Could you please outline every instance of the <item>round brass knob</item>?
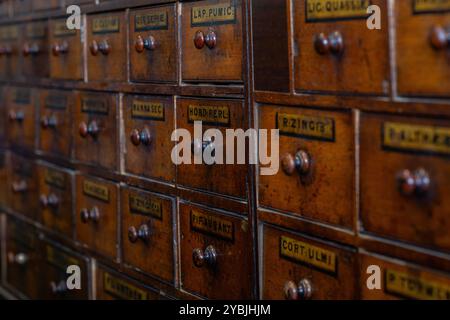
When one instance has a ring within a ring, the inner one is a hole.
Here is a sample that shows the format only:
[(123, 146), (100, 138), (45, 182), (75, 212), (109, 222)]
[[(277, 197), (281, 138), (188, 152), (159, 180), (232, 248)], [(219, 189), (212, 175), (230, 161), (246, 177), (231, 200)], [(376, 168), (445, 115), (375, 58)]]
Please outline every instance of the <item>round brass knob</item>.
[(44, 208), (49, 207), (54, 208), (58, 207), (59, 203), (59, 201), (58, 197), (54, 194), (47, 195), (43, 194), (40, 197), (40, 201), (42, 205)]
[(0, 47), (0, 55), (10, 55), (12, 53), (12, 49), (11, 46), (7, 45)]
[(206, 248), (204, 252), (201, 249), (197, 248), (193, 250), (193, 262), (196, 267), (200, 268), (206, 265), (210, 267), (214, 267), (216, 265), (217, 261), (217, 253), (215, 249), (212, 245), (211, 245)]
[(143, 52), (145, 48), (144, 44), (144, 40), (143, 40), (142, 36), (138, 35), (135, 42), (135, 49), (138, 53), (142, 53)]
[(24, 120), (25, 116), (24, 112), (22, 111), (17, 111), (11, 110), (9, 113), (9, 117), (10, 121), (14, 121), (21, 122)]
[(23, 55), (26, 56), (33, 55), (37, 55), (40, 51), (39, 45), (35, 43), (30, 45), (29, 43), (25, 43), (23, 46)]
[(65, 41), (64, 40), (61, 44), (57, 43), (55, 43), (52, 47), (52, 53), (54, 56), (58, 56), (61, 54), (66, 54), (68, 51), (69, 44)]
[(437, 50), (441, 50), (450, 47), (450, 30), (445, 30), (443, 27), (439, 26), (434, 26), (431, 31), (430, 34), (430, 42), (433, 47)]
[(100, 131), (100, 129), (96, 121), (94, 120), (95, 121), (91, 121), (88, 126), (87, 129), (88, 134), (92, 137), (95, 138), (97, 137)]
[(28, 257), (25, 253), (21, 253), (15, 254), (13, 252), (9, 252), (8, 255), (8, 259), (9, 263), (15, 263), (19, 265), (24, 265), (28, 262), (29, 258)]
[(100, 213), (98, 208), (97, 207), (94, 207), (90, 210), (89, 210), (85, 208), (82, 209), (80, 213), (81, 221), (84, 223), (88, 223), (89, 221), (98, 222), (100, 218)]
[(88, 132), (88, 127), (86, 123), (85, 122), (81, 122), (79, 126), (79, 134), (82, 138), (86, 138), (87, 137), (89, 133)]
[(96, 40), (93, 40), (90, 45), (90, 51), (93, 56), (96, 56), (98, 54), (99, 50), (99, 46)]
[(209, 30), (205, 38), (205, 43), (208, 48), (211, 49), (215, 48), (215, 47), (217, 43), (217, 37), (215, 32), (211, 30)]
[(201, 31), (197, 31), (194, 37), (194, 44), (197, 49), (202, 49), (204, 47), (205, 43), (205, 37), (203, 32)]
[(98, 46), (99, 51), (104, 55), (108, 55), (111, 51), (111, 47), (108, 42), (107, 40), (102, 40)]
[(343, 53), (344, 49), (344, 41), (342, 35), (339, 31), (336, 31), (327, 36), (323, 33), (321, 33), (315, 37), (314, 44), (316, 51), (320, 54), (325, 54), (332, 53), (337, 55)]
[(17, 182), (17, 181), (12, 183), (12, 189), (14, 193), (23, 193), (27, 191), (28, 190), (28, 186), (26, 181), (24, 180), (22, 180)]
[(285, 298), (288, 300), (307, 300), (312, 298), (313, 290), (311, 282), (307, 279), (303, 279), (296, 285), (293, 281), (289, 281), (285, 283), (284, 290)]
[(133, 226), (128, 229), (128, 236), (129, 240), (131, 243), (135, 243), (140, 239), (145, 242), (148, 242), (150, 238), (150, 229), (148, 225), (144, 224), (140, 226), (138, 230)]
[(296, 171), (302, 175), (309, 173), (311, 166), (311, 159), (308, 153), (300, 149), (294, 156), (289, 153), (285, 154), (281, 159), (281, 163), (283, 171), (288, 175), (293, 175)]
[(314, 43), (316, 51), (320, 54), (326, 54), (328, 53), (330, 49), (328, 39), (324, 33), (321, 33), (315, 37), (315, 39)]
[(156, 41), (154, 37), (150, 35), (145, 39), (142, 38), (142, 36), (138, 35), (136, 40), (135, 43), (135, 49), (138, 53), (142, 53), (144, 50), (148, 50), (150, 51), (155, 50), (157, 45)]
[(429, 175), (425, 169), (419, 168), (413, 172), (407, 169), (400, 171), (397, 175), (397, 182), (399, 191), (402, 195), (407, 196), (418, 195), (422, 195), (426, 194), (429, 190), (431, 185), (431, 180)]
[(65, 293), (68, 289), (66, 283), (66, 281), (62, 280), (58, 283), (57, 283), (53, 281), (50, 282), (50, 288), (52, 292), (52, 293), (57, 294)]
[(149, 130), (145, 128), (141, 131), (140, 131), (136, 129), (133, 130), (130, 136), (131, 141), (135, 146), (139, 146), (141, 143), (145, 145), (149, 145), (151, 142), (151, 136)]

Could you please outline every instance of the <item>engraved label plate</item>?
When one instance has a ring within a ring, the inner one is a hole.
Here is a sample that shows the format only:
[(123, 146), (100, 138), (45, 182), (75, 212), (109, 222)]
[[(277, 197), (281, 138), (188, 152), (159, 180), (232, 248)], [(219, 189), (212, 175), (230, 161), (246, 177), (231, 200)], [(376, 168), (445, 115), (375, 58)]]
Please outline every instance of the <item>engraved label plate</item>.
[(139, 118), (164, 121), (164, 107), (163, 103), (147, 101), (133, 100), (132, 107), (132, 118)]
[(103, 281), (104, 291), (120, 299), (129, 300), (149, 300), (149, 293), (135, 286), (128, 282), (121, 279), (117, 278), (106, 272), (104, 274)]
[(228, 126), (230, 123), (230, 114), (229, 107), (225, 106), (217, 106), (195, 105), (188, 105), (188, 120), (191, 124), (195, 121), (201, 121), (205, 124), (224, 126)]
[(418, 14), (427, 13), (441, 13), (450, 12), (450, 0), (412, 0), (413, 2), (413, 9), (414, 13)]
[(93, 18), (92, 23), (92, 33), (95, 34), (111, 33), (115, 33), (120, 31), (120, 18), (117, 16), (105, 16), (103, 17), (99, 17)]
[(193, 6), (191, 12), (191, 25), (192, 27), (208, 25), (214, 25), (236, 23), (236, 6), (234, 1), (230, 0), (229, 2), (225, 2), (220, 4), (201, 6)]
[(276, 113), (276, 128), (280, 130), (281, 135), (293, 136), (335, 142), (335, 122), (333, 118), (319, 117), (292, 114), (282, 113)]
[(82, 106), (81, 108), (82, 112), (89, 113), (102, 114), (107, 115), (109, 111), (109, 107), (107, 101), (98, 99), (87, 98), (82, 100)]
[(162, 204), (160, 199), (151, 196), (134, 193), (130, 193), (129, 198), (129, 204), (130, 212), (136, 214), (140, 214), (153, 217), (162, 220)]
[(65, 189), (66, 185), (66, 175), (62, 172), (50, 169), (46, 169), (45, 174), (45, 182), (50, 185), (61, 189)]
[(164, 11), (157, 11), (149, 13), (141, 14), (135, 14), (135, 31), (158, 30), (168, 29), (168, 13), (165, 9)]
[(190, 215), (190, 219), (191, 229), (196, 231), (220, 238), (226, 240), (230, 241), (234, 241), (234, 226), (233, 222), (223, 218), (200, 212), (195, 210), (191, 210)]
[(306, 0), (305, 5), (306, 21), (309, 22), (339, 20), (356, 19), (366, 19), (368, 16), (367, 9), (371, 4), (371, 0)]
[(87, 195), (106, 202), (109, 202), (109, 188), (103, 184), (88, 180), (84, 180), (83, 183), (83, 193)]
[(55, 21), (53, 25), (53, 35), (57, 37), (71, 36), (76, 35), (77, 31), (76, 29), (70, 29), (68, 28), (65, 20), (61, 21)]

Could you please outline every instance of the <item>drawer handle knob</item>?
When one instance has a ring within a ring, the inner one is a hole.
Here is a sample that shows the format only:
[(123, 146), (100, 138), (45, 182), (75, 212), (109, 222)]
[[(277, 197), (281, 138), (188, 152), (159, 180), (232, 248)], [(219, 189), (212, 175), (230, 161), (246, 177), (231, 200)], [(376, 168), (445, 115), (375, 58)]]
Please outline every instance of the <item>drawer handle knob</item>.
[(66, 281), (62, 280), (58, 283), (57, 283), (53, 281), (50, 282), (50, 287), (53, 294), (60, 294), (66, 292), (68, 288), (67, 289)]
[(283, 156), (281, 161), (283, 172), (284, 170), (285, 174), (291, 176), (297, 171), (299, 174), (303, 175), (307, 174), (310, 170), (311, 166), (311, 159), (308, 153), (300, 149), (294, 156), (289, 153)]
[(108, 55), (111, 51), (111, 47), (108, 42), (107, 40), (104, 40), (100, 42), (98, 46), (98, 50), (104, 55)]
[(312, 298), (313, 290), (312, 284), (311, 284), (310, 280), (306, 279), (302, 279), (297, 285), (292, 281), (291, 281), (286, 282), (284, 289), (285, 297), (287, 300), (307, 300)]
[(140, 239), (145, 242), (148, 242), (150, 238), (150, 229), (148, 225), (144, 224), (140, 226), (138, 230), (133, 226), (131, 226), (128, 230), (128, 238), (131, 243), (135, 243)]
[(205, 43), (208, 48), (211, 49), (215, 48), (217, 43), (217, 37), (215, 32), (211, 30), (209, 30), (205, 38)]
[(35, 43), (31, 45), (27, 43), (25, 43), (23, 47), (23, 55), (26, 57), (30, 55), (35, 55), (39, 54), (40, 50), (39, 45)]
[(19, 265), (25, 265), (28, 261), (29, 260), (27, 255), (25, 253), (21, 253), (15, 254), (11, 252), (9, 252), (8, 255), (8, 260), (11, 264), (14, 263), (18, 264)]
[(9, 114), (9, 119), (12, 121), (22, 122), (24, 120), (25, 116), (24, 112), (23, 111), (19, 111), (15, 112), (16, 111), (10, 111)]
[(95, 40), (93, 40), (90, 45), (90, 51), (93, 56), (96, 56), (97, 55), (99, 51), (99, 47), (97, 41)]
[(12, 54), (12, 50), (11, 46), (7, 45), (5, 46), (0, 47), (0, 55), (10, 55)]
[(90, 135), (91, 136), (94, 138), (98, 137), (100, 130), (96, 121), (91, 121), (88, 126), (85, 122), (80, 123), (79, 128), (79, 133), (82, 138), (85, 138)]
[(314, 45), (317, 52), (322, 55), (330, 53), (338, 55), (343, 53), (344, 49), (344, 42), (341, 32), (336, 31), (327, 36), (323, 33), (321, 33), (315, 37)]
[[(191, 152), (195, 155), (202, 155), (204, 151), (208, 148), (210, 148), (214, 149), (215, 147), (214, 143), (213, 142), (208, 136), (206, 139), (207, 140), (194, 139), (194, 140), (191, 145)], [(211, 154), (214, 158), (215, 154), (215, 150), (212, 150)]]
[(194, 37), (194, 44), (196, 48), (200, 50), (201, 49), (204, 47), (205, 43), (205, 37), (203, 32), (199, 30), (200, 31), (197, 31)]
[(54, 44), (52, 48), (52, 53), (55, 57), (60, 55), (61, 54), (65, 54), (67, 53), (69, 49), (69, 45), (67, 41), (63, 41), (61, 44), (57, 43)]
[(91, 220), (96, 223), (99, 221), (100, 217), (100, 213), (98, 208), (97, 207), (93, 207), (91, 210), (85, 209), (87, 208), (82, 209), (80, 214), (82, 222), (84, 223), (88, 223)]
[(142, 36), (138, 35), (136, 40), (135, 43), (135, 49), (138, 53), (142, 53), (144, 50), (148, 50), (151, 51), (155, 50), (157, 45), (155, 38), (152, 36), (151, 35), (145, 39), (142, 38)]
[(22, 180), (18, 182), (13, 182), (12, 185), (12, 189), (14, 193), (23, 193), (27, 191), (28, 190), (28, 186), (26, 181), (24, 180)]
[(217, 253), (215, 248), (211, 245), (210, 245), (205, 249), (204, 253), (201, 249), (197, 248), (193, 250), (193, 261), (194, 265), (198, 268), (200, 268), (206, 265), (210, 267), (214, 267), (216, 265), (217, 261)]
[(59, 204), (59, 200), (57, 196), (53, 193), (49, 195), (42, 194), (40, 197), (40, 199), (41, 205), (45, 208), (49, 208), (47, 207), (53, 208), (57, 208)]
[(402, 194), (406, 196), (419, 195), (423, 195), (427, 193), (430, 189), (431, 181), (430, 177), (426, 170), (419, 168), (413, 172), (407, 169), (403, 170), (397, 174), (397, 179), (399, 191)]
[(436, 26), (432, 28), (430, 35), (430, 42), (433, 47), (437, 50), (442, 50), (448, 48), (450, 48), (450, 28), (447, 29), (447, 30), (440, 26)]
[(57, 124), (57, 118), (54, 116), (46, 117), (48, 116), (43, 116), (41, 119), (41, 126), (43, 129), (52, 128), (56, 128)]
[(147, 146), (148, 145), (151, 143), (151, 135), (148, 129), (144, 129), (141, 131), (134, 129), (131, 134), (130, 138), (133, 145), (138, 146), (142, 143), (142, 144)]

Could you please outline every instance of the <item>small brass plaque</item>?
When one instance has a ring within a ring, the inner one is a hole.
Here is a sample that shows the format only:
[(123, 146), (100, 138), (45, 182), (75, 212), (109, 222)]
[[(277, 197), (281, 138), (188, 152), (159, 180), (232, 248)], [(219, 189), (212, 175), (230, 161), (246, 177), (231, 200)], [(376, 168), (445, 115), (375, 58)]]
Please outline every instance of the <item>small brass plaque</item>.
[(15, 90), (14, 102), (18, 104), (30, 104), (31, 100), (31, 91), (28, 89), (23, 88), (19, 88)]
[(103, 283), (104, 291), (120, 299), (129, 300), (149, 300), (149, 293), (135, 286), (128, 282), (121, 279), (117, 278), (106, 272), (105, 271), (103, 279)]
[(450, 155), (450, 127), (444, 127), (424, 125), (389, 122), (382, 123), (382, 146), (386, 149), (405, 151), (422, 152), (432, 154)]
[(129, 193), (129, 204), (130, 212), (133, 213), (145, 215), (153, 217), (162, 220), (162, 203), (160, 199), (148, 195), (144, 195), (135, 193)]
[(409, 274), (402, 272), (386, 269), (385, 276), (385, 291), (388, 293), (412, 299), (425, 300), (450, 300), (450, 286), (444, 284), (426, 280), (414, 275)]
[(10, 40), (14, 40), (18, 39), (18, 27), (16, 26), (5, 26), (1, 28), (0, 29), (0, 40), (6, 40), (6, 41)]
[(55, 21), (53, 25), (53, 35), (57, 37), (68, 36), (72, 36), (77, 34), (77, 30), (75, 29), (70, 29), (68, 28), (65, 20), (61, 20), (63, 21)]
[(88, 98), (82, 100), (82, 104), (81, 108), (82, 112), (88, 113), (103, 114), (107, 115), (109, 111), (109, 106), (107, 102), (108, 101), (97, 99)]
[(103, 184), (88, 180), (84, 180), (83, 183), (83, 193), (87, 195), (98, 199), (104, 201), (109, 202), (109, 188)]
[(26, 27), (26, 36), (29, 38), (45, 38), (46, 34), (46, 24), (42, 23), (34, 23), (32, 24), (27, 24)]
[(191, 210), (190, 217), (191, 229), (200, 232), (205, 233), (209, 235), (215, 236), (222, 239), (230, 241), (234, 241), (234, 224), (230, 221), (219, 217), (204, 213), (195, 210)]
[(140, 118), (147, 119), (164, 121), (165, 116), (164, 113), (164, 107), (163, 103), (147, 101), (133, 100), (132, 107), (132, 118)]
[(230, 112), (228, 106), (217, 106), (195, 105), (188, 105), (188, 120), (191, 124), (195, 121), (201, 121), (206, 124), (215, 125), (222, 125), (228, 126), (230, 123)]
[(280, 130), (280, 134), (284, 135), (301, 137), (334, 142), (335, 140), (335, 122), (333, 118), (317, 117), (302, 115), (282, 113), (276, 113), (276, 128)]
[(65, 189), (66, 187), (66, 175), (62, 172), (50, 169), (46, 169), (45, 174), (45, 182), (50, 185), (61, 189)]
[(168, 29), (168, 11), (157, 11), (149, 13), (141, 14), (135, 14), (135, 31), (157, 30), (164, 29)]
[(334, 252), (300, 241), (291, 238), (286, 236), (280, 236), (280, 256), (285, 258), (309, 265), (317, 268), (326, 272), (333, 273), (333, 274), (337, 273), (337, 256)]
[(335, 20), (358, 19), (366, 19), (369, 15), (366, 10), (371, 4), (371, 0), (306, 0), (305, 4), (306, 18), (306, 22), (326, 21)]
[(440, 13), (449, 12), (450, 10), (450, 0), (413, 0), (413, 9), (414, 13), (420, 14), (421, 13)]
[(51, 109), (65, 109), (67, 104), (67, 97), (64, 95), (49, 95), (46, 99), (45, 103), (45, 107)]
[(120, 31), (120, 18), (117, 16), (105, 16), (101, 17), (93, 18), (92, 23), (92, 31), (94, 34), (111, 33), (115, 33)]
[(193, 27), (197, 26), (212, 25), (227, 24), (231, 24), (236, 22), (236, 6), (234, 0), (229, 0), (231, 1), (220, 3), (220, 4), (201, 6), (193, 6), (191, 10), (191, 26)]
[(50, 245), (46, 245), (46, 257), (48, 262), (61, 269), (66, 270), (68, 266), (72, 265), (76, 265), (80, 266), (80, 261), (77, 259), (66, 254)]

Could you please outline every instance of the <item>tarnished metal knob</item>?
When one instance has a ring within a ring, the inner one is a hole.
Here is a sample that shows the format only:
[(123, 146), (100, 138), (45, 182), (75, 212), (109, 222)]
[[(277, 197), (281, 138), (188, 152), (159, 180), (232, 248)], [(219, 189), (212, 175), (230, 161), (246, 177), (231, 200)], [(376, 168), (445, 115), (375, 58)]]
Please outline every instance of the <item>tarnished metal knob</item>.
[(203, 32), (201, 31), (197, 31), (194, 37), (194, 44), (197, 49), (202, 49), (204, 47), (205, 43), (205, 37)]
[(85, 209), (87, 208), (82, 209), (80, 213), (81, 221), (84, 223), (88, 223), (89, 221), (98, 222), (100, 218), (100, 213), (98, 208), (97, 207), (93, 207), (91, 210)]
[(9, 263), (15, 263), (19, 265), (25, 265), (28, 261), (29, 260), (28, 255), (27, 255), (24, 253), (20, 253), (14, 254), (13, 252), (9, 252), (8, 255), (8, 259)]
[(215, 48), (215, 47), (217, 43), (217, 37), (215, 32), (211, 30), (209, 30), (205, 38), (205, 43), (208, 48), (211, 49)]
[(55, 128), (57, 125), (57, 120), (56, 116), (53, 115), (49, 117), (47, 116), (43, 116), (41, 119), (41, 127), (44, 129), (51, 128)]
[(13, 51), (12, 47), (8, 45), (5, 45), (0, 47), (0, 55), (11, 55)]
[(144, 39), (142, 36), (138, 35), (136, 40), (135, 43), (135, 50), (139, 53), (141, 53), (145, 50), (147, 50), (151, 51), (156, 49), (157, 44), (155, 38), (152, 36), (151, 35)]
[(128, 238), (131, 243), (135, 243), (140, 239), (145, 242), (148, 242), (150, 238), (150, 229), (148, 225), (147, 224), (143, 224), (137, 229), (133, 226), (131, 226), (128, 230)]
[(217, 253), (215, 249), (212, 245), (211, 245), (206, 248), (204, 252), (201, 249), (197, 248), (193, 250), (193, 262), (196, 267), (200, 268), (206, 265), (210, 267), (214, 267), (216, 265), (217, 261)]
[(100, 42), (98, 46), (98, 50), (104, 55), (108, 55), (111, 51), (111, 47), (107, 40), (104, 40)]
[(59, 204), (59, 200), (57, 196), (53, 193), (49, 195), (48, 196), (44, 194), (41, 195), (40, 198), (41, 205), (45, 208), (49, 207), (53, 208), (57, 208)]
[(97, 41), (95, 40), (93, 40), (90, 45), (90, 51), (93, 56), (96, 56), (97, 55), (99, 51), (99, 47)]
[(310, 280), (306, 279), (302, 279), (298, 284), (298, 285), (291, 281), (286, 282), (284, 289), (285, 298), (288, 300), (307, 300), (312, 298), (313, 292), (313, 288), (311, 283)]
[(23, 121), (25, 117), (25, 113), (22, 111), (17, 111), (11, 110), (9, 113), (9, 117), (10, 121), (14, 121), (21, 122)]
[(148, 129), (147, 130), (146, 128), (141, 131), (140, 131), (136, 129), (133, 130), (130, 136), (131, 142), (134, 144), (132, 145), (138, 146), (142, 143), (144, 145), (149, 145), (151, 142), (151, 135)]
[(282, 170), (289, 176), (297, 172), (302, 175), (306, 174), (310, 171), (311, 165), (311, 159), (307, 152), (300, 150), (293, 156), (292, 154), (288, 153), (283, 156), (281, 160)]
[(50, 282), (50, 288), (52, 292), (52, 293), (57, 294), (65, 293), (68, 289), (67, 286), (66, 281), (62, 280), (61, 281), (57, 283), (53, 281)]
[(89, 135), (95, 138), (97, 137), (100, 131), (100, 129), (96, 121), (91, 121), (88, 126), (85, 122), (81, 122), (79, 126), (79, 133), (82, 138), (86, 138)]
[(20, 180), (22, 181), (17, 181), (12, 183), (12, 189), (14, 193), (23, 193), (27, 191), (28, 189), (28, 185), (26, 181), (24, 180)]
[(429, 190), (431, 185), (431, 180), (429, 175), (425, 169), (419, 168), (413, 172), (407, 169), (403, 170), (398, 173), (396, 178), (397, 180), (398, 188), (400, 193), (406, 196), (418, 195), (422, 195), (426, 194)]
[(62, 54), (66, 54), (67, 53), (69, 49), (69, 45), (67, 41), (63, 41), (62, 43), (54, 43), (52, 47), (52, 52), (53, 56), (58, 56)]
[(35, 43), (30, 45), (29, 43), (25, 43), (23, 46), (23, 55), (26, 56), (32, 55), (36, 55), (40, 53), (40, 49), (38, 44)]
[(430, 36), (430, 42), (433, 47), (437, 50), (442, 50), (448, 48), (450, 48), (450, 27), (446, 29), (441, 26), (435, 26), (431, 29)]
[(337, 54), (341, 54), (344, 50), (344, 42), (341, 32), (336, 31), (327, 36), (323, 33), (321, 33), (315, 37), (314, 44), (316, 51), (320, 54), (326, 54), (330, 53)]

